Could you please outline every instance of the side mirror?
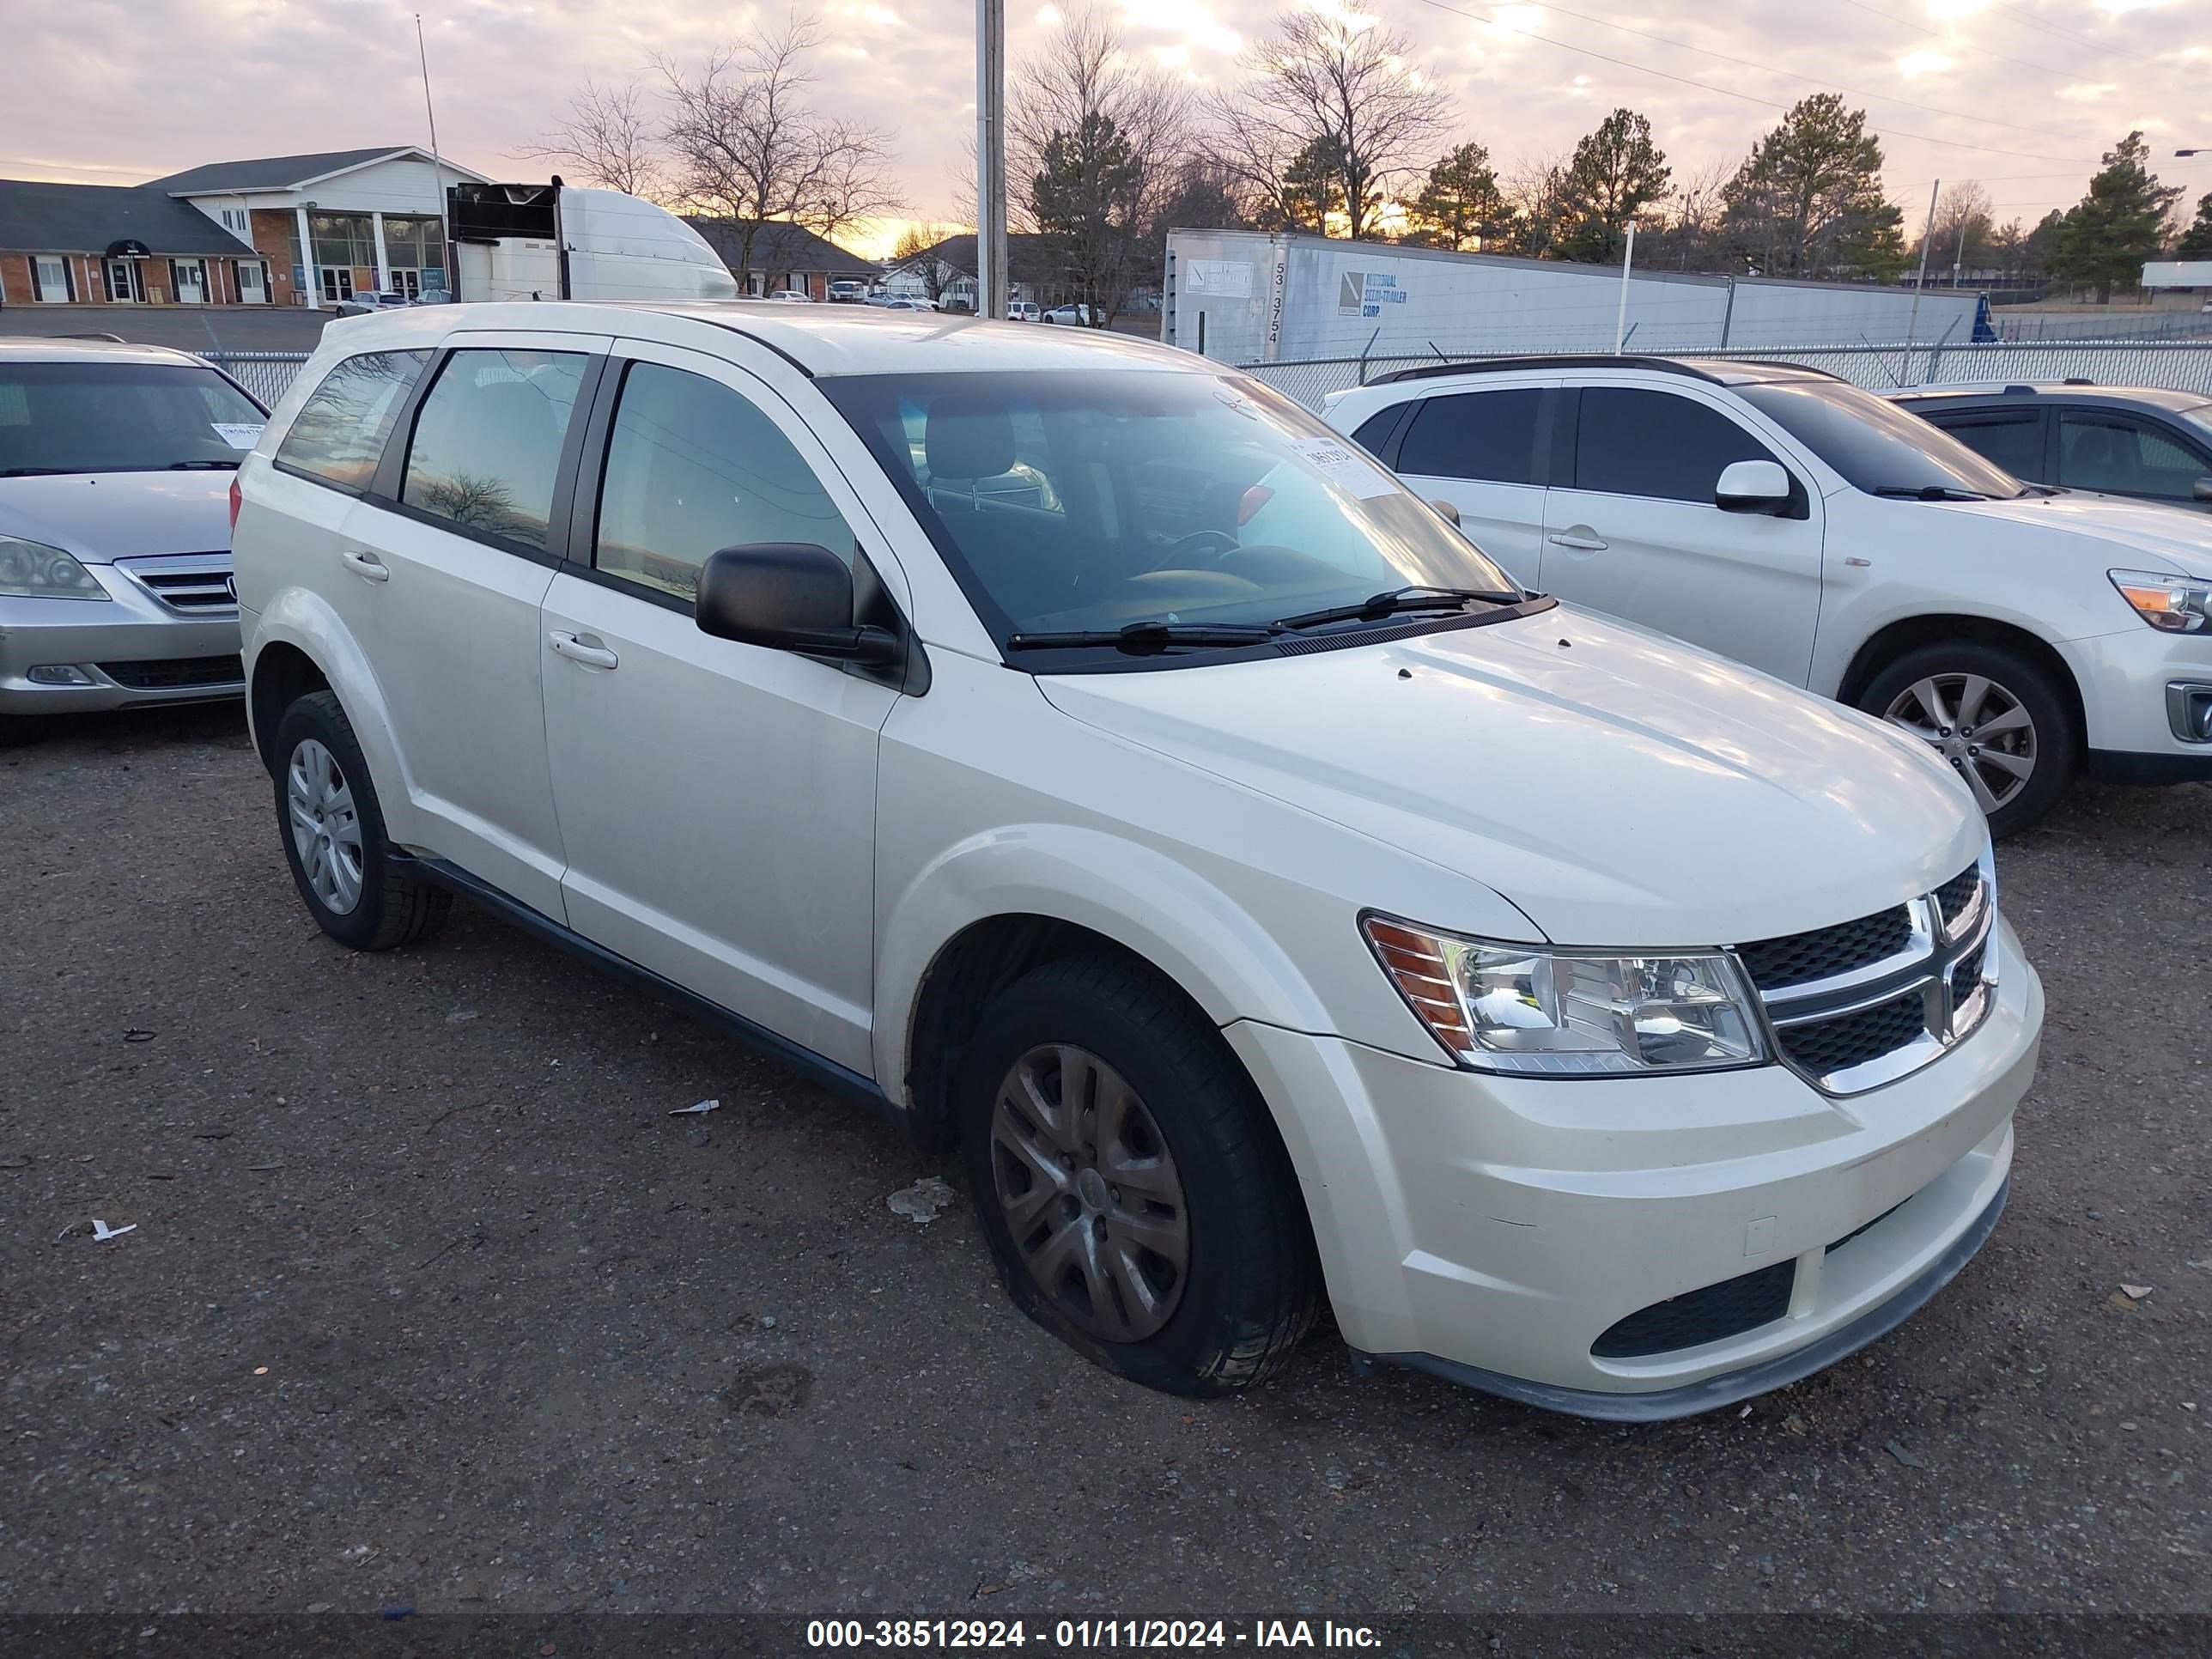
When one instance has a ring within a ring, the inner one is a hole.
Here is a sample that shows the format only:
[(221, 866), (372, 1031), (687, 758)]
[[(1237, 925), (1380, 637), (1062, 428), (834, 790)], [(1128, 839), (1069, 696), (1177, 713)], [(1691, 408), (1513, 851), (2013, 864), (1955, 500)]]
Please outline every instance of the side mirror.
[(701, 570), (695, 608), (696, 626), (709, 635), (772, 648), (877, 666), (890, 665), (899, 658), (899, 641), (888, 629), (854, 624), (854, 594), (851, 569), (843, 560), (820, 545), (803, 544), (759, 544), (724, 549), (711, 555)]
[(1741, 460), (1725, 466), (1715, 486), (1714, 504), (1725, 512), (1778, 514), (1787, 507), (1792, 492), (1790, 475), (1779, 463), (1771, 460)]
[(2192, 485), (2192, 495), (2194, 499), (2200, 501), (2212, 501), (2212, 476), (2198, 477)]
[(1429, 504), (1438, 515), (1455, 526), (1461, 525), (1461, 514), (1455, 505), (1449, 501), (1439, 498), (1431, 500)]

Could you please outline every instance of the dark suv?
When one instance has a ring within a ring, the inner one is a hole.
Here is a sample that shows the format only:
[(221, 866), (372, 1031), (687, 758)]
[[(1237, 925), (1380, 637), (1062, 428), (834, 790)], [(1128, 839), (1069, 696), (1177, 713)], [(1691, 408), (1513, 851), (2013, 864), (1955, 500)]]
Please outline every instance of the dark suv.
[(2154, 501), (2212, 512), (2212, 400), (2199, 393), (2150, 388), (2104, 387), (2072, 382), (1917, 389), (1893, 398), (2020, 478), (2048, 484)]

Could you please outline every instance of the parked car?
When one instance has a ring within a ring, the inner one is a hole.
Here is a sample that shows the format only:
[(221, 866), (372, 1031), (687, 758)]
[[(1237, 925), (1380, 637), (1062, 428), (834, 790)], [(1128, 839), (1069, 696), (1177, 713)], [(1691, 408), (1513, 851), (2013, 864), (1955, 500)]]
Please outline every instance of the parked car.
[(839, 279), (828, 283), (827, 295), (830, 301), (836, 303), (861, 303), (868, 295), (868, 285), (865, 281), (855, 279)]
[(2138, 503), (2067, 495), (2022, 482), (1894, 404), (1811, 368), (1699, 359), (1560, 357), (1417, 369), (1331, 398), (1328, 416), (1423, 493), (1450, 502), (1465, 532), (1529, 586), (1666, 632), (1881, 717), (1924, 743), (1967, 781), (2001, 836), (2043, 817), (2077, 770), (2136, 783), (2212, 778), (2212, 539), (2195, 520)]
[(883, 308), (896, 311), (915, 311), (933, 313), (940, 309), (936, 304), (925, 298), (910, 295), (894, 295), (886, 297), (880, 302)]
[(0, 339), (0, 728), (20, 715), (237, 696), (243, 690), (236, 600), (230, 585), (229, 496), (237, 464), (258, 438), (266, 411), (238, 386), (204, 360), (169, 349), (82, 340)]
[(1053, 307), (1043, 313), (1042, 321), (1052, 324), (1091, 326), (1093, 321), (1093, 312), (1087, 303), (1071, 303)]
[(1893, 401), (1920, 415), (2018, 478), (2051, 485), (2158, 501), (2212, 513), (2212, 399), (2198, 393), (2149, 388), (2111, 388), (2069, 382), (1916, 388), (1891, 395)]
[(810, 304), (814, 302), (809, 294), (800, 290), (782, 289), (770, 292), (765, 297), (768, 301), (775, 303), (799, 304)]
[(1894, 1326), (1956, 1273), (1997, 1221), (2043, 995), (1999, 909), (1987, 827), (1958, 776), (1898, 732), (1690, 647), (1528, 593), (1378, 467), (1287, 399), (1188, 354), (1120, 337), (891, 315), (577, 304), (481, 306), (377, 319), (326, 334), (243, 471), (235, 548), (248, 624), (249, 714), (300, 897), (335, 940), (380, 950), (434, 930), (455, 892), (682, 1000), (965, 1160), (983, 1231), (1017, 1304), (1089, 1357), (1152, 1387), (1203, 1395), (1270, 1376), (1328, 1302), (1354, 1351), (1572, 1413), (1644, 1419), (1711, 1408), (1806, 1375)]
[(335, 314), (342, 317), (362, 315), (381, 311), (406, 308), (418, 302), (413, 298), (401, 291), (360, 292), (349, 298), (339, 301), (333, 307)]
[(1036, 322), (1040, 319), (1042, 313), (1040, 306), (1035, 301), (1010, 301), (1008, 307), (1008, 320)]

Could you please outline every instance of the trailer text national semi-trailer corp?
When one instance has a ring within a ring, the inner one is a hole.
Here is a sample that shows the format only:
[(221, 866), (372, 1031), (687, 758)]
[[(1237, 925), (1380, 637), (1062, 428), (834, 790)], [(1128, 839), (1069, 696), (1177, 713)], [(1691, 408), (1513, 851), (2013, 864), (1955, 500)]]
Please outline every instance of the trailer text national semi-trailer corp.
[(1863, 343), (1957, 343), (1993, 337), (1984, 298), (1972, 290), (1929, 290), (1917, 297), (1911, 288), (1631, 270), (1624, 317), (1620, 267), (1534, 260), (1319, 237), (1246, 231), (1172, 229), (1167, 241), (1161, 338), (1225, 363), (1449, 357), (1529, 352), (1613, 350), (1618, 321), (1633, 352), (1674, 352)]

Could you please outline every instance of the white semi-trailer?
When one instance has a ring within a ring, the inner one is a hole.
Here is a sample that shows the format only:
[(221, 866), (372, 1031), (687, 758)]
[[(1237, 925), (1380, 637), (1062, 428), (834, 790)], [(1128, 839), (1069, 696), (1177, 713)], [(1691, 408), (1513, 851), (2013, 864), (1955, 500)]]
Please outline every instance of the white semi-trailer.
[(677, 301), (735, 298), (737, 282), (708, 243), (684, 220), (648, 201), (613, 190), (567, 186), (557, 178), (546, 185), (464, 185), (453, 187), (449, 199), (459, 300)]
[(1966, 344), (1987, 326), (1987, 306), (1976, 291), (1931, 289), (1917, 297), (1911, 288), (1631, 270), (1623, 313), (1621, 267), (1534, 260), (1297, 234), (1176, 228), (1167, 240), (1161, 338), (1222, 362), (1238, 364), (1338, 359), (1411, 359), (1553, 351), (1612, 351), (1619, 325), (1628, 350), (1663, 353), (1906, 341)]

